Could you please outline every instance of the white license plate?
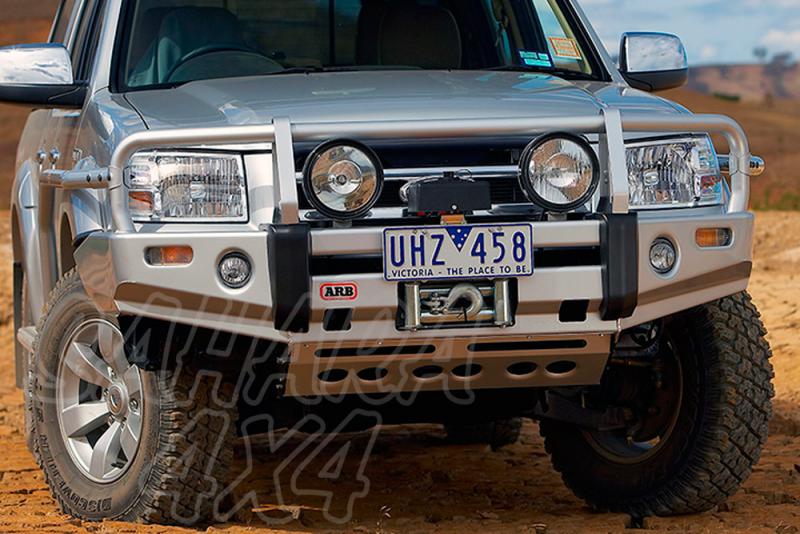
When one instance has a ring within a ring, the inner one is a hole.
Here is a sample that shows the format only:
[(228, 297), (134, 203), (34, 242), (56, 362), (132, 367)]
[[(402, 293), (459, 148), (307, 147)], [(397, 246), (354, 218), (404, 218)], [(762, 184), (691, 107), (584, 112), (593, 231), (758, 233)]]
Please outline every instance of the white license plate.
[(513, 278), (532, 276), (534, 271), (533, 252), (533, 226), (529, 224), (499, 224), (495, 225), (461, 225), (434, 227), (391, 228), (384, 230), (383, 247), (384, 276), (387, 281), (419, 281), (449, 279)]

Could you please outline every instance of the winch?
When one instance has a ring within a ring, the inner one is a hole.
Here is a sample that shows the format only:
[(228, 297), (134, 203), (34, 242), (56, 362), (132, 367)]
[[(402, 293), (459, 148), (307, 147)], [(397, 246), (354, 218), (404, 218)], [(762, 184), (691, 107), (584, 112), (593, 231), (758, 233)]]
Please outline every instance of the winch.
[(513, 322), (513, 312), (510, 287), (511, 281), (506, 280), (466, 282), (435, 282), (429, 283), (413, 282), (402, 285), (401, 309), (406, 313), (401, 314), (402, 323), (401, 327), (406, 330), (415, 330), (446, 327), (483, 326), (489, 325), (502, 327), (511, 326)]
[(427, 178), (410, 182), (401, 190), (401, 195), (407, 202), (409, 212), (427, 214), (464, 213), (491, 209), (492, 205), (490, 187), (488, 182), (479, 182), (465, 176), (461, 176), (453, 172), (445, 172), (443, 176)]

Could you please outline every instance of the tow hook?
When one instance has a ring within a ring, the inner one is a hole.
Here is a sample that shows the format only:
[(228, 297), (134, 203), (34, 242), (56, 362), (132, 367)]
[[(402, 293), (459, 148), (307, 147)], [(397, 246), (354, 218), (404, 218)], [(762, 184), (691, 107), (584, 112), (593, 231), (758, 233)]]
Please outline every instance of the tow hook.
[(444, 303), (444, 312), (451, 315), (462, 314), (465, 321), (470, 321), (477, 318), (484, 306), (484, 299), (480, 290), (475, 286), (471, 284), (459, 284), (453, 288)]

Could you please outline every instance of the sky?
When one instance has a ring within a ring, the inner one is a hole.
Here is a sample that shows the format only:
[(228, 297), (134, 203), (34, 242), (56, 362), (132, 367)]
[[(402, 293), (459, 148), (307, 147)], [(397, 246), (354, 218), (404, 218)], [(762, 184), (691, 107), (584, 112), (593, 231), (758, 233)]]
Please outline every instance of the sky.
[(662, 31), (679, 35), (685, 43), (691, 64), (697, 65), (721, 63), (751, 63), (755, 61), (753, 50), (758, 47), (767, 47), (770, 56), (782, 52), (792, 52), (795, 59), (800, 60), (800, 0), (579, 0), (607, 48), (615, 55), (618, 51), (620, 35), (626, 31)]

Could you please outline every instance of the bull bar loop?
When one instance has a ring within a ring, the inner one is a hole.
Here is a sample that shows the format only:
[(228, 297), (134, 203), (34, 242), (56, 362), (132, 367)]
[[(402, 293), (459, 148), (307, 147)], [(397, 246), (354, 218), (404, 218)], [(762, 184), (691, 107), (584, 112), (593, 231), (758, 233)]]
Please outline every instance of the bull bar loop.
[(608, 183), (604, 194), (610, 199), (614, 213), (628, 212), (627, 170), (624, 151), (624, 132), (714, 133), (724, 135), (729, 145), (731, 192), (727, 205), (728, 213), (746, 211), (749, 202), (751, 157), (747, 138), (741, 126), (732, 119), (719, 115), (670, 116), (647, 114), (621, 114), (616, 110), (605, 110), (599, 115), (552, 118), (456, 119), (371, 122), (310, 123), (292, 124), (288, 118), (275, 118), (270, 125), (179, 129), (141, 132), (127, 137), (114, 152), (109, 168), (110, 182), (110, 200), (114, 229), (122, 234), (136, 231), (129, 212), (127, 193), (123, 178), (124, 167), (136, 152), (149, 149), (207, 146), (228, 144), (272, 143), (274, 147), (273, 167), (275, 179), (275, 206), (280, 210), (282, 223), (290, 224), (299, 222), (299, 215), (293, 147), (295, 141), (322, 141), (344, 137), (371, 140), (414, 138), (429, 139), (535, 135), (556, 131), (571, 133), (600, 135), (601, 164)]

